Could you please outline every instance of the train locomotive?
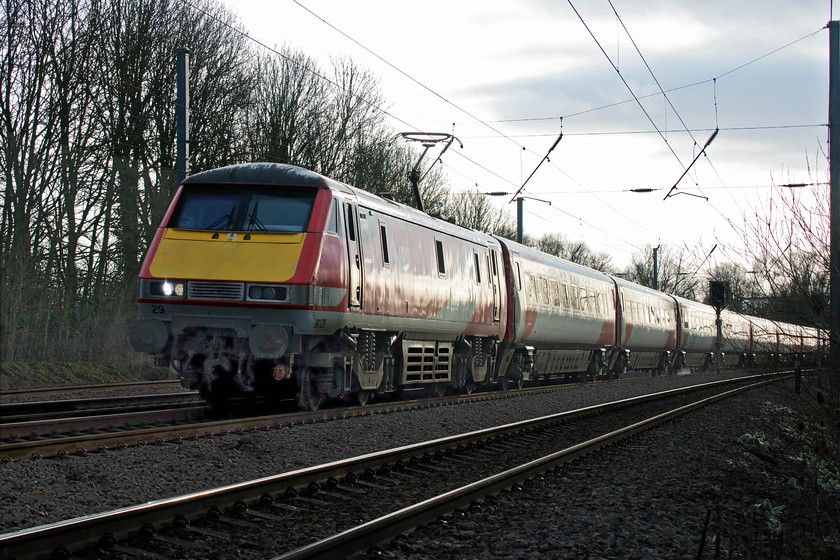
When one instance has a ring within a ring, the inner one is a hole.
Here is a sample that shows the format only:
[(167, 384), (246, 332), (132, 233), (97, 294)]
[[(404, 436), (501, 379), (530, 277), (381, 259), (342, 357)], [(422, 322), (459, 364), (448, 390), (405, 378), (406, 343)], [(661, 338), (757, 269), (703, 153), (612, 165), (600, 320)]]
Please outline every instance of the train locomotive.
[[(495, 386), (504, 389), (554, 377), (575, 379), (619, 376), (631, 368), (664, 375), (686, 367), (707, 368), (713, 365), (716, 333), (714, 309), (607, 275), (510, 241), (455, 225), (404, 205), (290, 164), (257, 163), (228, 166), (191, 175), (181, 183), (148, 249), (139, 277), (139, 319), (131, 326), (130, 341), (135, 350), (153, 355), (157, 364), (172, 366), (186, 389), (197, 390), (206, 399), (217, 403), (232, 395), (294, 396), (302, 409), (316, 409), (327, 400), (340, 399), (364, 404), (373, 396), (420, 388), (431, 394)], [(821, 339), (814, 330), (725, 312), (723, 366), (789, 363), (820, 352)]]

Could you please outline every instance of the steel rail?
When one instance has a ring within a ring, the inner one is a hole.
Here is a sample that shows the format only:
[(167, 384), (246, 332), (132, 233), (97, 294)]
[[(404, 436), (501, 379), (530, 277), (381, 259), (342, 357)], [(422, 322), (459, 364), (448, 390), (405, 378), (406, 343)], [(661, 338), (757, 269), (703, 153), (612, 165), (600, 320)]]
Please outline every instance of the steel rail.
[(13, 389), (0, 391), (0, 399), (10, 396), (17, 396), (31, 394), (58, 393), (56, 394), (83, 391), (100, 391), (114, 389), (120, 389), (140, 387), (145, 387), (153, 385), (169, 385), (180, 384), (179, 380), (166, 379), (168, 380), (163, 380), (111, 383), (105, 383), (81, 385), (52, 386), (36, 387), (20, 389)]
[(177, 497), (158, 500), (143, 504), (26, 529), (0, 535), (0, 557), (13, 557), (23, 560), (47, 556), (58, 547), (64, 546), (71, 550), (83, 550), (95, 544), (104, 536), (120, 539), (135, 533), (143, 526), (160, 527), (177, 517), (194, 518), (214, 508), (224, 508), (291, 489), (305, 489), (312, 483), (319, 483), (331, 479), (340, 479), (349, 475), (435, 453), (458, 448), (546, 425), (604, 412), (615, 409), (729, 384), (759, 380), (767, 382), (777, 379), (780, 374), (765, 374), (743, 378), (736, 378), (669, 390), (564, 412), (504, 425), (405, 446), (259, 479)]
[(775, 381), (775, 379), (759, 381), (745, 387), (736, 388), (669, 411), (570, 447), (402, 509), (329, 537), (278, 556), (272, 560), (301, 560), (317, 558), (335, 558), (344, 557), (361, 552), (436, 519), (503, 491), (527, 480), (644, 431), (651, 429), (663, 423), (712, 403)]
[(31, 401), (12, 403), (0, 403), (0, 417), (4, 418), (4, 423), (11, 423), (12, 419), (19, 418), (24, 418), (28, 420), (43, 420), (56, 419), (87, 413), (92, 414), (139, 411), (152, 406), (161, 406), (166, 404), (179, 405), (186, 403), (193, 404), (201, 400), (197, 392), (174, 392), (166, 393), (111, 397), (99, 397), (79, 399), (66, 399), (43, 401)]

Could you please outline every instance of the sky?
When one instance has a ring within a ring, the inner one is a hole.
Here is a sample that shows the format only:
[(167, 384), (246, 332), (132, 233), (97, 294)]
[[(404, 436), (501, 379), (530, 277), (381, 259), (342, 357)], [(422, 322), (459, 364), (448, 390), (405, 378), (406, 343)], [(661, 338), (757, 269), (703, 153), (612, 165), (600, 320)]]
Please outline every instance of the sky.
[[(420, 131), (454, 134), (464, 147), (454, 144), (440, 161), (454, 191), (509, 192), (493, 201), (516, 217), (516, 204), (508, 203), (523, 184), (525, 234), (559, 233), (610, 254), (620, 269), (646, 245), (669, 244), (700, 254), (741, 244), (743, 222), (766, 204), (773, 184), (827, 182), (828, 53), (831, 0), (707, 0), (611, 0), (428, 0), (422, 3), (370, 0), (226, 0), (252, 38), (277, 49), (287, 45), (329, 66), (330, 57), (347, 57), (378, 76), (390, 123), (396, 132)], [(734, 259), (734, 255), (717, 250), (703, 266)], [(826, 184), (797, 189), (804, 198), (814, 197)], [(690, 165), (717, 128), (718, 133), (694, 165)], [(563, 136), (545, 162), (544, 158), (562, 132)], [(629, 189), (656, 189), (639, 193)]]

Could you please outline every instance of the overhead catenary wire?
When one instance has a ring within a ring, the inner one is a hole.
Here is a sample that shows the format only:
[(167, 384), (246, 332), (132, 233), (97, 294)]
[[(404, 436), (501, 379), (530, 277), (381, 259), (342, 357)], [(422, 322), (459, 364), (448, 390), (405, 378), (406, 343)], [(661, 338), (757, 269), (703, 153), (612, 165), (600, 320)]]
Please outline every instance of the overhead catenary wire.
[[(817, 31), (791, 42), (752, 60), (745, 63), (719, 76), (720, 77), (728, 75), (770, 55), (818, 33)], [(513, 184), (513, 182), (501, 176), (500, 174), (493, 171), (471, 158), (457, 151), (455, 152), (450, 152), (462, 157), (473, 165), (475, 165), (508, 184)], [(363, 102), (374, 107), (382, 113), (398, 122), (399, 122), (412, 128), (416, 128), (410, 124), (388, 111), (369, 102), (360, 96), (356, 96)], [(250, 40), (281, 57), (287, 58), (289, 57), (284, 57), (283, 53), (269, 47), (265, 44), (257, 40), (245, 33), (241, 32), (241, 30), (237, 30)], [(319, 74), (310, 68), (304, 68), (305, 71), (315, 74), (321, 79), (339, 89), (343, 90), (339, 84), (337, 84), (325, 76)], [(430, 92), (431, 92), (447, 102), (454, 107), (475, 119), (471, 114), (465, 111), (460, 107), (450, 102), (435, 92), (428, 88)], [(696, 82), (668, 90), (668, 92), (708, 82), (710, 80), (705, 80), (698, 82)], [(492, 123), (507, 122), (503, 120), (493, 121), (486, 121), (478, 119), (480, 120), (478, 121), (492, 129), (496, 128), (489, 125)], [(187, 0), (187, 4), (196, 9), (201, 11), (211, 17), (213, 17), (212, 14), (208, 14), (205, 10), (202, 10)], [(596, 108), (567, 115), (568, 116), (574, 116), (580, 114), (591, 112), (594, 110), (598, 110), (600, 108)], [(501, 134), (503, 137), (510, 141), (514, 138), (514, 136)], [(513, 143), (517, 144), (522, 150), (532, 151), (514, 141)], [(635, 96), (633, 100), (628, 100), (621, 103), (636, 101), (638, 104), (638, 99), (643, 97), (636, 98)], [(419, 84), (419, 83), (407, 74), (403, 72), (404, 75)], [(618, 105), (622, 103), (609, 104), (612, 106)], [(557, 166), (552, 164), (562, 172), (564, 171)], [(651, 94), (651, 96), (661, 94), (661, 92), (655, 94)], [(718, 213), (722, 215), (719, 210), (715, 209)], [(657, 131), (656, 133), (661, 135), (661, 132)], [(293, 63), (296, 61), (289, 59)], [(727, 220), (731, 225), (731, 220)], [(380, 57), (379, 58), (384, 61), (385, 60)], [(522, 118), (517, 120), (523, 120)], [(589, 194), (594, 194), (590, 192)], [(724, 215), (724, 219), (726, 219)]]
[(614, 63), (588, 25), (581, 15), (575, 7), (571, 0), (567, 0), (570, 6), (605, 57), (613, 68), (640, 108), (649, 121), (657, 131), (662, 139), (668, 147), (670, 151), (679, 163), (684, 170), (685, 166), (655, 122), (645, 108), (629, 84)]
[(270, 52), (298, 67), (305, 72), (309, 72), (338, 90), (348, 93), (356, 99), (374, 109), (384, 114), (409, 128), (417, 128), (408, 122), (401, 119), (374, 103), (357, 94), (351, 92), (336, 82), (310, 68), (303, 66), (299, 63), (276, 49), (271, 47), (242, 30), (233, 26), (229, 23), (203, 8), (188, 0), (183, 0), (186, 5), (229, 29), (234, 32), (239, 34)]
[[(551, 210), (558, 212), (579, 222), (580, 224), (599, 232), (609, 237), (617, 240), (636, 250), (640, 250), (640, 247), (631, 243), (625, 239), (616, 235), (593, 224), (576, 215), (554, 205), (546, 206), (545, 207)], [(532, 210), (525, 210), (525, 212), (534, 216), (550, 224), (554, 224), (556, 223), (544, 217)], [(612, 246), (615, 249), (624, 252), (631, 252), (627, 250)]]
[(561, 123), (561, 131), (559, 135), (555, 141), (549, 149), (543, 158), (537, 165), (526, 180), (522, 184), (519, 188), (510, 199), (509, 203), (512, 203), (517, 197), (544, 162), (548, 160), (551, 153), (556, 147), (563, 138), (562, 125), (562, 120)]
[[(540, 194), (602, 194), (625, 193), (651, 193), (665, 190), (665, 186), (656, 188), (650, 187), (638, 187), (636, 188), (619, 188), (598, 190), (566, 191), (544, 191)], [(818, 186), (829, 185), (829, 182), (809, 182), (807, 183), (790, 183), (778, 185), (773, 184), (769, 185), (725, 185), (705, 187), (708, 190), (733, 189), (733, 190), (744, 189), (786, 188), (802, 188), (810, 186)]]
[(293, 2), (329, 27), (349, 40), (388, 66), (430, 93), (459, 111), (469, 116), (504, 138), (508, 139), (519, 147), (524, 148), (523, 146), (487, 122), (475, 116), (470, 112), (456, 104), (427, 86), (367, 47), (337, 27), (326, 20), (304, 5), (298, 0), (293, 0)]
[[(664, 93), (670, 93), (710, 83), (716, 86), (716, 81), (772, 55), (817, 35), (827, 27), (823, 26), (819, 29), (763, 54), (716, 76), (667, 89)], [(528, 117), (512, 119), (501, 119), (486, 122), (490, 123), (512, 123), (533, 122), (566, 119), (608, 109), (661, 95), (661, 91), (637, 96), (636, 97), (606, 104), (562, 115), (538, 117)], [(455, 124), (470, 124), (468, 121)]]
[(697, 143), (685, 122), (662, 87), (660, 83), (629, 31), (624, 22), (621, 18), (611, 0), (607, 0), (621, 26), (630, 40), (637, 53), (654, 81), (659, 89), (660, 92), (681, 123), (684, 129), (691, 137), (695, 144)]
[[(391, 68), (453, 107), (471, 117), (491, 130), (514, 143), (523, 150), (533, 151), (518, 143), (510, 136), (500, 131), (486, 122), (474, 116), (468, 111), (455, 104), (405, 72), (321, 17), (297, 0), (293, 0), (297, 5), (352, 42)], [(547, 153), (511, 199), (511, 203), (544, 162), (548, 160), (548, 156), (561, 140), (563, 135), (561, 118), (561, 132)], [(491, 171), (460, 152), (455, 152), (460, 156), (506, 182), (512, 182)], [(651, 231), (631, 219), (627, 220), (646, 230)], [(441, 161), (439, 156), (436, 161)], [(561, 169), (555, 165), (556, 169)], [(614, 208), (610, 208), (617, 212)]]
[[(682, 125), (684, 130), (689, 134), (695, 146), (698, 146), (698, 142), (662, 87), (660, 83), (626, 26), (614, 6), (611, 0), (608, 1), (617, 19), (621, 24), (632, 44), (660, 91), (664, 98), (679, 120)], [(706, 152), (706, 149), (716, 137), (719, 132), (718, 117), (718, 109), (716, 89), (717, 78), (713, 82), (713, 99), (714, 103), (716, 127), (712, 135), (682, 175), (674, 185), (669, 193), (665, 198), (667, 199), (682, 179), (688, 172), (701, 155), (705, 155), (708, 162), (711, 166), (711, 160)], [(729, 192), (731, 198), (742, 212), (744, 212), (740, 205)], [(698, 188), (704, 198), (708, 201), (708, 196), (707, 198), (697, 184)], [(715, 168), (715, 173), (720, 177)]]
[[(823, 128), (828, 126), (827, 122), (826, 123), (771, 125), (753, 126), (741, 126), (719, 127), (718, 131), (731, 131), (735, 132), (744, 131), (756, 131), (779, 130), (809, 128)], [(658, 130), (618, 130), (614, 131), (584, 131), (572, 132), (564, 131), (564, 136), (575, 137), (598, 136), (640, 135), (659, 134)], [(554, 137), (555, 133), (535, 133), (533, 134), (527, 134), (509, 135), (513, 138), (537, 138)], [(485, 139), (492, 138), (495, 136), (471, 135), (461, 135), (460, 138), (467, 139)], [(714, 132), (715, 128), (693, 128), (688, 130), (693, 133), (706, 132)], [(660, 132), (667, 134), (682, 132), (680, 129), (664, 129)]]

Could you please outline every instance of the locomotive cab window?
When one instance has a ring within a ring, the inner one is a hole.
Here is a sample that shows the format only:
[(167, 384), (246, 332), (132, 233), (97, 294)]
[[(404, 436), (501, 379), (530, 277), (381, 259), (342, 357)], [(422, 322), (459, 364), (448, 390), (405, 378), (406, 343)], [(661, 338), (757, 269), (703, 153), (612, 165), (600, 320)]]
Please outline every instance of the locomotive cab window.
[(356, 241), (355, 229), (355, 225), (354, 214), (352, 205), (348, 204), (345, 206), (346, 214), (346, 223), (348, 235), (350, 241)]
[(383, 266), (389, 266), (390, 263), (388, 247), (387, 234), (386, 227), (383, 222), (380, 221), (380, 230), (383, 262)]
[(436, 256), (437, 262), (438, 272), (440, 276), (445, 276), (446, 273), (442, 241), (435, 239)]
[(316, 193), (316, 189), (293, 189), (237, 188), (202, 185), (186, 185), (166, 227), (184, 229), (214, 231), (258, 231), (282, 233), (297, 233), (305, 231), (308, 225)]
[(327, 232), (338, 236), (339, 231), (338, 226), (338, 200), (334, 199), (330, 207), (330, 213), (327, 222)]

